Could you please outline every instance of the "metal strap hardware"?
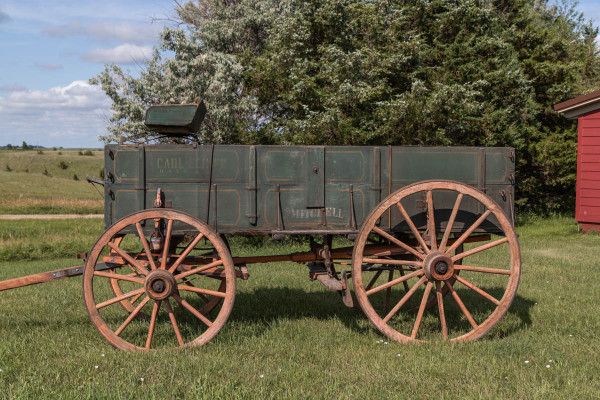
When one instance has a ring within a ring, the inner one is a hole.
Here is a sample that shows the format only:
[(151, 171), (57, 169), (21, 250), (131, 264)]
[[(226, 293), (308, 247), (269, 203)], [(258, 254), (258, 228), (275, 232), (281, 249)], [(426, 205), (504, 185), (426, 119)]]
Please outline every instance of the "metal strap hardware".
[(206, 222), (208, 225), (209, 221), (210, 208), (211, 196), (212, 178), (212, 174), (214, 155), (214, 144), (211, 145), (211, 150), (209, 168), (209, 177), (207, 189), (206, 215)]
[(251, 192), (247, 194), (248, 203), (247, 204), (247, 210), (246, 217), (248, 218), (251, 225), (256, 225), (258, 219), (257, 202), (257, 192), (259, 189), (257, 185), (256, 172), (256, 151), (254, 146), (251, 146), (249, 150), (248, 159), (248, 182), (249, 186), (245, 189)]
[(141, 144), (138, 148), (138, 173), (136, 185), (134, 189), (138, 191), (137, 199), (138, 205), (138, 210), (142, 210), (146, 209), (146, 172), (145, 163), (146, 165), (145, 156), (145, 146)]
[(76, 267), (68, 269), (64, 269), (59, 271), (56, 271), (52, 273), (52, 278), (56, 279), (66, 277), (78, 275), (81, 275), (83, 272), (83, 266), (79, 266), (81, 267)]
[(349, 202), (350, 200), (349, 209), (349, 214), (348, 229), (356, 230), (355, 210), (354, 203), (354, 199), (353, 184), (349, 184)]
[(283, 224), (281, 212), (282, 212), (281, 203), (280, 185), (278, 184), (276, 185), (277, 197), (277, 230), (279, 231), (283, 230)]

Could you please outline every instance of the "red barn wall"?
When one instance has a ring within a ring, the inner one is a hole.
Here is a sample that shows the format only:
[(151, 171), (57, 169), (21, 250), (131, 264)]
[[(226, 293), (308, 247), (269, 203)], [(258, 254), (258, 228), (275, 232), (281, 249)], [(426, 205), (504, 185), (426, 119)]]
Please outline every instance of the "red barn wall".
[(576, 201), (576, 219), (579, 223), (580, 227), (585, 231), (592, 229), (600, 231), (600, 109), (578, 117), (578, 151), (577, 174)]

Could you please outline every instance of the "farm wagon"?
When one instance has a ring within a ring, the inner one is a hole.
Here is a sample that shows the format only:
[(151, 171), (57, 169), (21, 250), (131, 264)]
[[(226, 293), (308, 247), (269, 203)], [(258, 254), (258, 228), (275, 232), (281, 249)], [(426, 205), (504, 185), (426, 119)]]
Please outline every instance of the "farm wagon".
[[(0, 282), (0, 291), (83, 274), (83, 299), (90, 318), (102, 336), (118, 349), (139, 350), (161, 347), (203, 345), (222, 329), (234, 306), (237, 279), (248, 279), (248, 265), (290, 261), (308, 266), (309, 277), (338, 292), (346, 306), (360, 307), (376, 328), (391, 339), (402, 342), (434, 340), (476, 340), (490, 331), (507, 311), (515, 295), (520, 275), (520, 253), (513, 216), (515, 154), (512, 148), (376, 146), (278, 146), (207, 145), (189, 144), (110, 144), (105, 147), (104, 210), (104, 231), (85, 258), (85, 265)], [(227, 238), (232, 235), (268, 235), (278, 239), (292, 235), (309, 236), (308, 251), (290, 254), (233, 256)], [(150, 107), (146, 123), (154, 129), (171, 134), (197, 128), (203, 110), (195, 105)], [(257, 266), (261, 273), (269, 273), (269, 267)]]

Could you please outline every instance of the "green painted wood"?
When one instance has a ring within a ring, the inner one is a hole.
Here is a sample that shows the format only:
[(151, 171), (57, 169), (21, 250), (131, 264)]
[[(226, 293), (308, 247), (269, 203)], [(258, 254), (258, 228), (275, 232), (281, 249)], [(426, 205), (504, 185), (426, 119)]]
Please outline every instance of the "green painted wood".
[(198, 104), (170, 105), (154, 105), (149, 107), (146, 112), (145, 119), (145, 124), (150, 130), (161, 133), (178, 134), (190, 134), (198, 132), (206, 113), (206, 107), (202, 101)]
[(306, 147), (306, 158), (307, 160), (305, 173), (306, 175), (306, 185), (309, 190), (305, 190), (306, 202), (306, 208), (321, 208), (325, 206), (325, 146), (311, 147)]
[[(114, 193), (114, 200), (106, 194), (105, 219), (107, 224), (142, 208), (152, 208), (157, 189), (161, 188), (168, 206), (191, 214), (216, 226), (220, 233), (268, 234), (278, 230), (278, 209), (283, 230), (305, 232), (326, 230), (351, 231), (359, 227), (370, 211), (391, 192), (417, 181), (435, 179), (448, 179), (460, 181), (484, 190), (511, 216), (514, 202), (514, 150), (510, 148), (349, 146), (252, 146), (222, 145), (212, 146), (170, 145), (107, 145), (105, 164), (106, 176), (110, 173), (114, 180), (107, 180), (106, 193), (110, 190)], [(407, 198), (405, 207), (418, 224), (425, 224), (424, 197)], [(453, 193), (436, 193), (436, 215), (442, 217), (450, 212), (455, 200)], [(397, 212), (381, 217), (381, 225), (386, 228), (405, 229)], [(477, 215), (477, 206), (468, 198), (462, 200)], [(463, 228), (457, 222), (457, 231)]]

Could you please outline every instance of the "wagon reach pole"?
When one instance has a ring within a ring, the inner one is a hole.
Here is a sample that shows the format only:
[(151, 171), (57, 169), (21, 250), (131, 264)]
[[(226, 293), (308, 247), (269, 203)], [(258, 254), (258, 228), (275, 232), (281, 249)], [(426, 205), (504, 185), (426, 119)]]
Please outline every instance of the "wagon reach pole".
[[(84, 265), (71, 267), (0, 281), (0, 291), (12, 289), (79, 276), (83, 274)], [(278, 255), (260, 256), (232, 257), (234, 265), (244, 267), (248, 264), (280, 262), (294, 262), (302, 264), (313, 262), (323, 262), (326, 258), (322, 248), (316, 248), (309, 251)], [(388, 245), (371, 245), (365, 247), (364, 255), (376, 256), (385, 256), (405, 254), (403, 250), (399, 252), (397, 248), (392, 248)], [(95, 267), (96, 272), (125, 266), (127, 262), (122, 257), (109, 257), (108, 262), (97, 263)], [(336, 260), (351, 260), (353, 246), (330, 250), (329, 258)], [(466, 238), (465, 243), (490, 239), (488, 234)], [(196, 258), (194, 264), (201, 265), (211, 261), (202, 258)], [(190, 268), (189, 263), (183, 263), (177, 269), (183, 272)], [(244, 279), (248, 278), (247, 272), (237, 271), (237, 278)], [(145, 266), (145, 261), (137, 260), (140, 264)], [(447, 244), (451, 245), (455, 239), (450, 239)], [(78, 258), (85, 258), (86, 254), (80, 254)], [(336, 261), (337, 264), (347, 265), (347, 263)], [(178, 258), (175, 254), (173, 262)], [(135, 254), (130, 254), (135, 257)]]

